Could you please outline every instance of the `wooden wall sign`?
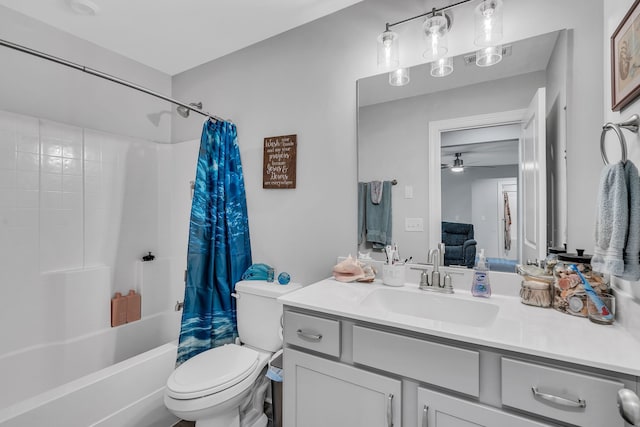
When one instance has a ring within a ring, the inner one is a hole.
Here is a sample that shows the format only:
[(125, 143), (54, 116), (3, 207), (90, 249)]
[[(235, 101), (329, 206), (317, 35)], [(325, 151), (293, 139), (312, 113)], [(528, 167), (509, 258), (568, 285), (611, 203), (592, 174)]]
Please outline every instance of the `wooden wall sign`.
[(297, 148), (297, 135), (287, 135), (285, 136), (280, 136), (264, 138), (263, 173), (263, 189), (279, 189), (296, 188), (296, 170)]

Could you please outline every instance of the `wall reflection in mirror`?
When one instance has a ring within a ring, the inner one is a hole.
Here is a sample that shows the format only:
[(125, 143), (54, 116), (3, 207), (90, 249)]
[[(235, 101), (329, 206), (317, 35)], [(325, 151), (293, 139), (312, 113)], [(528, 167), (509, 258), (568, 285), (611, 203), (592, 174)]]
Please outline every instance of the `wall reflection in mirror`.
[[(414, 262), (427, 262), (427, 252), (442, 240), (448, 245), (446, 264), (472, 266), (480, 249), (484, 249), (494, 270), (513, 271), (516, 263), (543, 257), (548, 246), (559, 246), (566, 242), (566, 165), (565, 159), (567, 56), (570, 49), (568, 31), (563, 30), (522, 40), (506, 46), (508, 53), (500, 64), (487, 68), (476, 67), (470, 55), (455, 57), (455, 72), (446, 78), (434, 78), (429, 75), (429, 63), (412, 67), (410, 84), (400, 87), (389, 86), (387, 73), (358, 80), (358, 105), (359, 253), (370, 252), (373, 258), (384, 260), (384, 252), (377, 249), (387, 243), (398, 243), (402, 259), (412, 258)], [(546, 124), (540, 156), (532, 162), (525, 152), (524, 117), (509, 123), (500, 122), (446, 129), (430, 140), (430, 124), (459, 119), (464, 123), (466, 118), (505, 112), (525, 112), (540, 88), (545, 88), (544, 115), (542, 122)], [(527, 182), (527, 170), (540, 168), (541, 181)], [(543, 227), (542, 237), (531, 243), (534, 227)], [(535, 204), (532, 193), (546, 195), (544, 200)], [(398, 185), (383, 184), (395, 179)]]

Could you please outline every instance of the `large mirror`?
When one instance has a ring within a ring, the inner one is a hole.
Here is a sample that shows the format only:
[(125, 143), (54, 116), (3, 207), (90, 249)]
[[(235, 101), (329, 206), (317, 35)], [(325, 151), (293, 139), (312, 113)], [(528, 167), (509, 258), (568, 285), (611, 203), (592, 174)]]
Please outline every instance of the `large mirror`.
[[(383, 204), (390, 202), (391, 222), (381, 225), (399, 247), (402, 258), (426, 263), (428, 251), (440, 242), (451, 238), (451, 246), (460, 245), (460, 239), (477, 242), (465, 246), (466, 256), (461, 255), (458, 247), (452, 250), (446, 264), (472, 266), (481, 248), (496, 270), (513, 271), (515, 264), (543, 257), (548, 246), (560, 246), (566, 242), (566, 165), (565, 156), (566, 120), (565, 116), (567, 71), (568, 31), (562, 30), (522, 40), (506, 46), (503, 61), (491, 67), (476, 67), (471, 54), (454, 58), (454, 73), (441, 79), (429, 76), (428, 63), (412, 67), (410, 84), (400, 87), (390, 87), (386, 73), (357, 81), (358, 98), (359, 253), (369, 252), (373, 258), (384, 259), (384, 251), (379, 251), (380, 243), (367, 236), (367, 204), (380, 196), (378, 187), (391, 189), (390, 199), (381, 198)], [(453, 167), (461, 165), (464, 171), (455, 172)], [(394, 183), (379, 186), (378, 181)]]

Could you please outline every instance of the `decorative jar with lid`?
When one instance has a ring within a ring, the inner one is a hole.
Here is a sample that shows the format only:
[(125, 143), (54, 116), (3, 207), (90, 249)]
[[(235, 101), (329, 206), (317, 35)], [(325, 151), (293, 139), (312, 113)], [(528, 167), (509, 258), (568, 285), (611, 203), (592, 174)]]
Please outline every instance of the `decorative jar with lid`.
[(576, 316), (587, 317), (587, 296), (580, 278), (577, 274), (570, 269), (570, 265), (575, 264), (584, 277), (598, 294), (606, 294), (609, 290), (609, 283), (603, 275), (592, 270), (590, 263), (591, 255), (585, 255), (583, 250), (577, 250), (578, 254), (558, 254), (558, 260), (553, 269), (554, 280), (553, 291), (553, 307), (558, 310)]

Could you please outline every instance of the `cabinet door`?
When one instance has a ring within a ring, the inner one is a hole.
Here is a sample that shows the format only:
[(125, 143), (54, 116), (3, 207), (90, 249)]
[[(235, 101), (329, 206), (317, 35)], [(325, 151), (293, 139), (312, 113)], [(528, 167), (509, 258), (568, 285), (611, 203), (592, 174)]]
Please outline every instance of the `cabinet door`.
[(423, 427), (537, 427), (550, 426), (545, 424), (503, 412), (498, 409), (471, 402), (422, 388), (418, 388), (418, 426)]
[(401, 382), (397, 380), (287, 348), (284, 352), (283, 417), (284, 427), (401, 427)]

